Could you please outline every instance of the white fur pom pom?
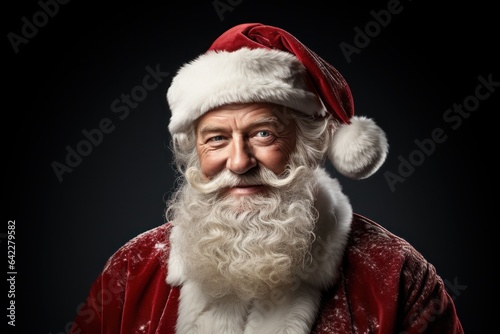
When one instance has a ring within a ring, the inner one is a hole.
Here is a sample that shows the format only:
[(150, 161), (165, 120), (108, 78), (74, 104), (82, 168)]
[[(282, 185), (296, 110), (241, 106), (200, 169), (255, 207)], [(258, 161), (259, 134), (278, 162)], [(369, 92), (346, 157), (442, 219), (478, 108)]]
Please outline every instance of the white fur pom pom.
[(386, 159), (388, 151), (388, 142), (384, 131), (371, 119), (361, 116), (353, 116), (350, 124), (342, 124), (335, 130), (329, 150), (329, 158), (336, 170), (345, 176), (354, 179), (363, 179), (368, 177), (377, 171)]

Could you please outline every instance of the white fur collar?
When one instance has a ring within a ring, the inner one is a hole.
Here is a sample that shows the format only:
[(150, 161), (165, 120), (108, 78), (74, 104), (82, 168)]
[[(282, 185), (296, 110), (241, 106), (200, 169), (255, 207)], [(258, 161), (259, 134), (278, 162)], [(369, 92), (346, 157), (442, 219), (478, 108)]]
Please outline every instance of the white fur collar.
[(195, 282), (187, 280), (183, 273), (183, 262), (175, 243), (179, 232), (174, 226), (170, 237), (171, 247), (168, 268), (167, 283), (173, 286), (181, 286), (177, 334), (193, 333), (216, 334), (224, 333), (253, 334), (264, 334), (287, 333), (298, 334), (309, 333), (315, 320), (322, 290), (334, 284), (338, 277), (338, 269), (340, 265), (350, 229), (352, 216), (352, 209), (348, 199), (343, 193), (337, 180), (330, 177), (324, 169), (318, 168), (316, 173), (319, 189), (316, 207), (319, 213), (315, 240), (312, 251), (313, 261), (297, 279), (297, 283), (286, 294), (278, 293), (267, 300), (256, 301), (250, 304), (229, 298), (215, 300), (206, 295)]

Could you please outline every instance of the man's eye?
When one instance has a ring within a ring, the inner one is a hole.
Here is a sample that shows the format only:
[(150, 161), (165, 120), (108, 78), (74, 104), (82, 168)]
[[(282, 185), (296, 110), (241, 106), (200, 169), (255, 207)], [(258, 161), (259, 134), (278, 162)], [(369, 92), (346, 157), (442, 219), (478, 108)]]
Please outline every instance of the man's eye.
[(256, 136), (259, 137), (267, 137), (271, 135), (271, 132), (264, 130), (257, 132)]
[(217, 141), (222, 141), (224, 138), (221, 136), (213, 136), (215, 137), (211, 137), (210, 140), (210, 141), (219, 142)]

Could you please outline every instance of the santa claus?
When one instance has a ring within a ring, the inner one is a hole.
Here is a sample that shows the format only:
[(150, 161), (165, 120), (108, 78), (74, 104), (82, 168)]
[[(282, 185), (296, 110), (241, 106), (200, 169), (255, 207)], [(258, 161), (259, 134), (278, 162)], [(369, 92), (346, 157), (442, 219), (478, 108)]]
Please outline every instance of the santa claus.
[(108, 261), (78, 313), (70, 333), (102, 334), (135, 333), (217, 334), (394, 333), (464, 333), (454, 305), (434, 267), (406, 241), (366, 218), (354, 213), (337, 180), (328, 175), (324, 165), (328, 160), (340, 174), (355, 179), (365, 179), (377, 171), (386, 158), (388, 145), (384, 131), (370, 118), (354, 115), (352, 96), (346, 81), (336, 69), (283, 29), (261, 24), (236, 25), (216, 39), (207, 52), (182, 66), (173, 79), (167, 94), (171, 115), (169, 126), (175, 162), (181, 177), (175, 192), (166, 204), (166, 223), (134, 238), (118, 250)]

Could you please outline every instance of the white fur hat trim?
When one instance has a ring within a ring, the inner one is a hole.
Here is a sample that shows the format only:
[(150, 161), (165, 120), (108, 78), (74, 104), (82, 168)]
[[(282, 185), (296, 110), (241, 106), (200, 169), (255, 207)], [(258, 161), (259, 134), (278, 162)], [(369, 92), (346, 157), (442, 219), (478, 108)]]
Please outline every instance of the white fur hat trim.
[(172, 114), (169, 125), (169, 130), (172, 134), (185, 131), (196, 119), (211, 109), (231, 103), (267, 102), (283, 105), (310, 115), (322, 116), (326, 115), (326, 109), (316, 93), (302, 63), (292, 54), (278, 50), (242, 48), (234, 52), (220, 51), (208, 51), (180, 68), (173, 80), (167, 94), (167, 98)]

